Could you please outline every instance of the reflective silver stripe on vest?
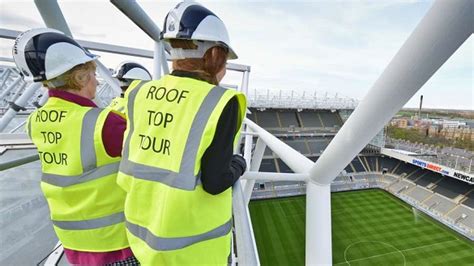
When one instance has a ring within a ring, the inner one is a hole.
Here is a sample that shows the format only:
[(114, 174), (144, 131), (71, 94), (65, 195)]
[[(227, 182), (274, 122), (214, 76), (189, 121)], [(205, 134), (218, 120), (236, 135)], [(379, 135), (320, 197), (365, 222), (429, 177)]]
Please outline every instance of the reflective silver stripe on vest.
[(208, 240), (213, 239), (227, 235), (231, 231), (232, 225), (231, 219), (229, 221), (222, 225), (210, 231), (197, 235), (185, 237), (175, 237), (171, 238), (167, 237), (160, 237), (156, 236), (146, 228), (136, 224), (126, 221), (126, 226), (129, 232), (133, 234), (133, 235), (147, 243), (149, 247), (157, 251), (165, 251), (181, 249), (196, 243)]
[(104, 165), (91, 170), (80, 175), (72, 176), (67, 176), (43, 173), (42, 178), (42, 182), (61, 187), (66, 187), (78, 184), (87, 182), (93, 180), (107, 176), (118, 172), (120, 162), (116, 162), (110, 164)]
[(132, 133), (134, 132), (133, 113), (134, 112), (133, 107), (133, 102), (134, 102), (138, 92), (141, 88), (146, 82), (147, 81), (140, 81), (136, 88), (131, 91), (129, 95), (127, 105), (128, 103), (128, 111), (127, 115), (129, 123), (130, 131), (125, 142), (122, 153), (123, 154), (122, 159), (123, 160), (124, 158), (128, 159), (129, 150), (129, 146)]
[(95, 128), (100, 112), (104, 109), (93, 108), (86, 112), (82, 122), (81, 143), (80, 151), (81, 153), (81, 160), (83, 169), (83, 173), (88, 172), (96, 167), (96, 160), (97, 162), (95, 150), (94, 139)]
[(28, 134), (30, 139), (33, 140), (31, 130), (31, 114), (28, 119)]
[(128, 103), (128, 116), (130, 123), (130, 131), (126, 139), (122, 161), (120, 165), (120, 171), (135, 178), (159, 182), (175, 188), (191, 191), (195, 189), (196, 185), (200, 183), (200, 172), (196, 177), (194, 174), (194, 168), (199, 147), (206, 125), (213, 111), (226, 91), (226, 89), (217, 86), (212, 88), (201, 104), (197, 113), (193, 120), (188, 139), (187, 140), (181, 162), (179, 174), (169, 170), (133, 162), (129, 160), (129, 148), (131, 136), (134, 130), (133, 115), (133, 109), (136, 96), (139, 90), (144, 83), (140, 83), (137, 88), (130, 93)]
[(66, 230), (86, 230), (100, 228), (120, 223), (125, 221), (124, 212), (120, 212), (111, 215), (99, 218), (87, 220), (75, 221), (60, 221), (52, 220), (53, 224), (61, 229)]
[(97, 108), (93, 108), (86, 112), (82, 122), (82, 127), (80, 145), (81, 145), (80, 150), (81, 161), (83, 173), (79, 175), (72, 176), (68, 175), (61, 175), (45, 173), (42, 174), (42, 182), (61, 187), (66, 187), (90, 181), (118, 172), (119, 162), (112, 163), (97, 167), (94, 140), (95, 127), (99, 116), (103, 109)]

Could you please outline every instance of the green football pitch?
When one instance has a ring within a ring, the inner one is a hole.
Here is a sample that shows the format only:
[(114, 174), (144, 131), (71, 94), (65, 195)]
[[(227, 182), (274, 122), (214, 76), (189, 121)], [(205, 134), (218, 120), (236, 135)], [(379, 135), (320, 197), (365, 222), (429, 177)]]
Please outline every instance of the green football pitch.
[[(474, 265), (474, 243), (427, 216), (418, 212), (414, 212), (411, 207), (383, 190), (365, 190), (356, 191), (332, 193), (332, 229), (333, 265), (453, 265)], [(250, 201), (250, 212), (261, 265), (304, 265), (305, 249), (305, 197), (291, 197), (287, 198)]]

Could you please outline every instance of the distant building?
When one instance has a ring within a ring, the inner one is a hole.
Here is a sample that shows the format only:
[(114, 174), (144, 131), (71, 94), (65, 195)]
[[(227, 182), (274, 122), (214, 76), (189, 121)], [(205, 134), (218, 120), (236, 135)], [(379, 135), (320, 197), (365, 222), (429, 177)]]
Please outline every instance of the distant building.
[(395, 118), (397, 119), (392, 119), (391, 121), (391, 125), (399, 128), (407, 128), (408, 126), (408, 119), (404, 118)]

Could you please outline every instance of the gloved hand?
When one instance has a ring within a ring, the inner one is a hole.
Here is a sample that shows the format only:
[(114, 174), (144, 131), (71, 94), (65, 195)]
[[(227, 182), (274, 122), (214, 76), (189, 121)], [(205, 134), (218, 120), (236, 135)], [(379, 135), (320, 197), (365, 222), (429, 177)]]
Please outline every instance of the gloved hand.
[(235, 154), (232, 156), (231, 165), (232, 167), (239, 172), (240, 172), (240, 176), (244, 173), (247, 167), (247, 165), (245, 159), (241, 155)]

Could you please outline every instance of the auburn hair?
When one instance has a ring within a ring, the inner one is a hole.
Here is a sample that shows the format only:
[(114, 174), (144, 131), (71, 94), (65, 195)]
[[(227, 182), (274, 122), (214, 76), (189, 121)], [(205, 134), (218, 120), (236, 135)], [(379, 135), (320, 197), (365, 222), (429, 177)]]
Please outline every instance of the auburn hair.
[(74, 67), (58, 77), (52, 80), (52, 81), (56, 80), (61, 81), (65, 85), (54, 88), (49, 89), (66, 90), (81, 90), (86, 84), (90, 79), (90, 72), (96, 72), (96, 64), (94, 61), (90, 61), (83, 64), (78, 65)]
[[(216, 76), (222, 69), (226, 64), (228, 56), (228, 49), (218, 46), (214, 46), (206, 51), (203, 58), (193, 58), (173, 60), (173, 64), (172, 65), (174, 70), (178, 70), (192, 72), (197, 74), (199, 78), (217, 86), (219, 82)], [(186, 40), (174, 39), (170, 41), (170, 45), (174, 48), (193, 49), (197, 49), (197, 45), (191, 40)]]

